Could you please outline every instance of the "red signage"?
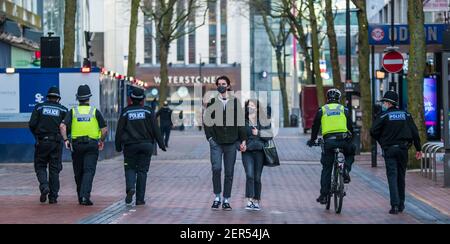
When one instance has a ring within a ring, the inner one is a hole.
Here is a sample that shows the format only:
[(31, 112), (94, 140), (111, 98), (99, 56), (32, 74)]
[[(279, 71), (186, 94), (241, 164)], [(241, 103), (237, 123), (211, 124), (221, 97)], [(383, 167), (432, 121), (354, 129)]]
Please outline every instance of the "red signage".
[(404, 63), (404, 59), (402, 54), (400, 52), (394, 51), (390, 51), (384, 55), (382, 62), (382, 65), (385, 70), (390, 73), (398, 73), (403, 70)]

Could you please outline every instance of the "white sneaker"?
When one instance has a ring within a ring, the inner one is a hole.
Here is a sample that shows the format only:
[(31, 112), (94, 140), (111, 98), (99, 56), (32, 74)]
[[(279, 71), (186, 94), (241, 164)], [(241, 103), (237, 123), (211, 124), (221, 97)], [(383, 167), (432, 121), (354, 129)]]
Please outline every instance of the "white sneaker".
[(254, 203), (250, 201), (249, 201), (245, 209), (248, 210), (253, 210), (254, 206)]
[(261, 211), (261, 209), (259, 203), (253, 203), (253, 209), (251, 210), (256, 211)]

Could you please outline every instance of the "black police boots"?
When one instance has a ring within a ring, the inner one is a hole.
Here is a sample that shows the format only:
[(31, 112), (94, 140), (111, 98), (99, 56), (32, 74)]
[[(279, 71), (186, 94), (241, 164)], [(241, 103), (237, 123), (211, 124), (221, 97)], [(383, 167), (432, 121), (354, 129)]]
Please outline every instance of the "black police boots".
[(93, 204), (93, 203), (90, 199), (83, 197), (82, 196), (80, 204), (84, 206), (92, 206)]
[(131, 204), (133, 200), (133, 197), (135, 193), (135, 191), (136, 190), (132, 189), (128, 191), (127, 194), (126, 198), (125, 200), (126, 204)]
[(41, 203), (45, 203), (47, 200), (47, 196), (50, 192), (50, 189), (46, 188), (44, 189), (43, 189), (41, 193), (40, 200)]
[(390, 209), (389, 214), (396, 215), (399, 213), (399, 209), (398, 206), (392, 206), (391, 211)]
[(327, 204), (327, 196), (325, 195), (320, 195), (318, 199), (316, 199), (317, 202), (323, 205)]

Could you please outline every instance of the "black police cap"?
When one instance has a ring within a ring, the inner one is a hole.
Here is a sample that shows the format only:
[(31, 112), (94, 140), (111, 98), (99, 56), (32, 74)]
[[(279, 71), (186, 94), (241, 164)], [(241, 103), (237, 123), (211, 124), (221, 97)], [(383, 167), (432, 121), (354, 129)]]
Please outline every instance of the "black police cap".
[(391, 103), (395, 105), (397, 105), (399, 100), (399, 97), (397, 93), (393, 91), (389, 91), (387, 92), (386, 92), (384, 96), (380, 101), (383, 102), (387, 102)]
[(81, 85), (80, 87), (79, 85), (78, 91), (76, 96), (77, 98), (77, 100), (82, 101), (88, 100), (92, 96), (90, 88), (88, 85)]
[(52, 97), (61, 98), (60, 93), (60, 92), (59, 88), (54, 86), (54, 87), (49, 88), (47, 95), (47, 97)]
[(131, 96), (132, 99), (143, 100), (145, 97), (144, 91), (141, 89), (136, 88), (134, 89), (133, 90)]

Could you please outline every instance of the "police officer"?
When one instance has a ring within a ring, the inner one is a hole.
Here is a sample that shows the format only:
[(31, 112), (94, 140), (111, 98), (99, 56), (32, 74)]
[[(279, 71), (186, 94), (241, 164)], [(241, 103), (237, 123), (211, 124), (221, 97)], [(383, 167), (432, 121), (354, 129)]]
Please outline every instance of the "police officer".
[[(82, 85), (78, 88), (77, 99), (80, 105), (70, 110), (61, 125), (61, 132), (67, 149), (72, 149), (73, 166), (79, 201), (81, 205), (89, 206), (93, 205), (90, 196), (98, 158), (99, 154), (99, 150), (103, 150), (104, 146), (104, 142), (108, 131), (105, 120), (99, 110), (89, 104), (90, 97), (92, 97), (91, 91), (88, 85)], [(71, 141), (66, 135), (71, 134)], [(67, 134), (67, 128), (71, 130)]]
[[(36, 139), (35, 154), (35, 171), (40, 185), (39, 188), (41, 193), (40, 202), (43, 203), (47, 201), (47, 194), (49, 199), (49, 204), (56, 204), (60, 187), (59, 174), (62, 169), (62, 138), (59, 129), (59, 125), (66, 115), (68, 111), (67, 108), (59, 104), (61, 98), (59, 88), (55, 87), (51, 87), (48, 91), (47, 96), (47, 101), (44, 103), (36, 105), (29, 122), (29, 128)], [(47, 164), (49, 169), (49, 176), (47, 180)]]
[(380, 102), (383, 102), (382, 108), (383, 112), (375, 121), (371, 130), (371, 136), (379, 142), (383, 150), (383, 155), (385, 159), (387, 175), (389, 187), (391, 203), (391, 207), (390, 214), (397, 214), (404, 211), (405, 205), (405, 178), (408, 159), (408, 150), (413, 142), (417, 152), (416, 155), (417, 160), (421, 159), (421, 144), (418, 130), (410, 114), (397, 108), (398, 102), (398, 94), (392, 91), (388, 91)]
[(147, 174), (149, 170), (154, 144), (157, 143), (162, 150), (166, 152), (166, 148), (160, 133), (153, 110), (149, 107), (145, 107), (141, 105), (145, 97), (143, 90), (139, 89), (134, 89), (131, 95), (133, 104), (125, 109), (120, 116), (115, 138), (116, 150), (118, 153), (124, 151), (125, 162), (124, 162), (126, 182), (126, 204), (132, 204), (134, 193), (136, 193), (136, 205), (145, 205), (145, 198)]
[(339, 148), (343, 148), (345, 159), (344, 176), (343, 174), (344, 183), (348, 184), (351, 180), (349, 174), (354, 161), (355, 147), (351, 140), (351, 136), (353, 132), (352, 120), (348, 109), (339, 103), (342, 95), (338, 89), (330, 89), (327, 93), (327, 104), (321, 108), (319, 110), (316, 115), (312, 129), (311, 139), (308, 141), (307, 145), (312, 147), (315, 143), (321, 126), (322, 128), (322, 134), (324, 141), (324, 146), (321, 159), (321, 163), (323, 167), (321, 177), (321, 186), (320, 195), (316, 202), (323, 204), (327, 204), (327, 196), (331, 189), (331, 179), (335, 153), (334, 154), (334, 149)]

